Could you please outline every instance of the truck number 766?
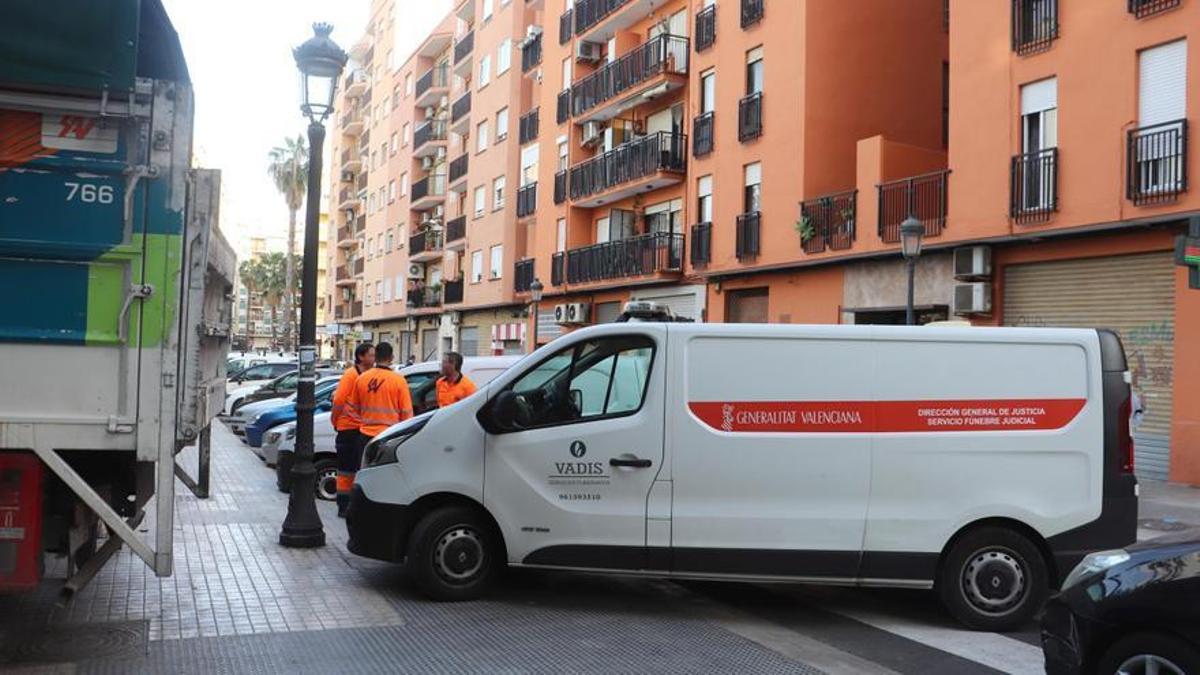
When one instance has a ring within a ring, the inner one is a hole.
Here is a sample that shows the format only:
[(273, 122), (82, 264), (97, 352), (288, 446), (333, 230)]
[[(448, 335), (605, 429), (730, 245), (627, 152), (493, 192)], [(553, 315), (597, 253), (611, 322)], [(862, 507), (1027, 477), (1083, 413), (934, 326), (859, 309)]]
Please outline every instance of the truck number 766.
[(66, 201), (70, 202), (76, 200), (85, 203), (111, 204), (114, 199), (114, 192), (112, 186), (88, 183), (66, 182), (64, 184), (69, 190)]

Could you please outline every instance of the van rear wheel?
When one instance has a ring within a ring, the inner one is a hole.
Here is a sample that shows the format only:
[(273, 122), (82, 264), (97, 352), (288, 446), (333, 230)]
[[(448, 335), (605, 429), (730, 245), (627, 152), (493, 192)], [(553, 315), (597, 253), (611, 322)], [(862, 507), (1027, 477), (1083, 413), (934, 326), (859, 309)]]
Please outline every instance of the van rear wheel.
[(435, 600), (446, 601), (458, 601), (476, 599), (486, 593), (498, 575), (503, 564), (499, 539), (491, 525), (477, 509), (459, 506), (449, 506), (436, 509), (425, 515), (412, 531), (407, 552), (407, 568), (418, 589)]
[(991, 631), (1007, 631), (1021, 628), (1040, 609), (1048, 594), (1048, 571), (1040, 551), (1028, 538), (1011, 529), (989, 526), (974, 530), (959, 538), (944, 557), (936, 585), (942, 602), (954, 617), (972, 629)]

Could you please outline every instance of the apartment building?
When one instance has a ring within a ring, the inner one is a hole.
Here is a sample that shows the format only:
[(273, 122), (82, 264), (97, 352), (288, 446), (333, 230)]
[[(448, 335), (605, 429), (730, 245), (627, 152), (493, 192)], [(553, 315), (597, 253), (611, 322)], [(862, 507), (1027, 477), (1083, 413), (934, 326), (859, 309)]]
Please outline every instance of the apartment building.
[[(235, 291), (237, 302), (233, 315), (232, 338), (234, 348), (241, 350), (256, 350), (276, 348), (284, 327), (282, 308), (278, 309), (274, 322), (263, 292), (252, 289), (245, 284), (239, 274), (235, 282)], [(238, 252), (239, 261), (253, 260), (271, 252), (283, 253), (286, 249), (286, 238), (268, 238), (254, 235), (247, 240), (245, 249)], [(318, 330), (323, 329), (327, 323), (326, 277), (327, 244), (322, 233), (319, 243), (318, 262), (318, 301), (317, 314)], [(321, 212), (321, 226), (326, 227), (328, 218), (327, 214)], [(299, 321), (299, 296), (297, 296), (296, 316)], [(322, 343), (322, 358), (329, 355)], [(303, 242), (297, 242), (296, 251), (302, 250)]]

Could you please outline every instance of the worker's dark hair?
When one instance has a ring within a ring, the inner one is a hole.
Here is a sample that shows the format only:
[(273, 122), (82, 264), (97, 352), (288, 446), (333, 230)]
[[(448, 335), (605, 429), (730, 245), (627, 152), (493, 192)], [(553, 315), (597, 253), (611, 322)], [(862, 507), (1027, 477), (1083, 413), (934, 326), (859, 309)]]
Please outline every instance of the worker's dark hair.
[(453, 365), (456, 371), (461, 372), (463, 361), (463, 356), (459, 353), (454, 351), (450, 351), (445, 353), (445, 359), (449, 360)]
[(370, 342), (363, 342), (356, 347), (354, 354), (355, 362), (356, 364), (360, 363), (363, 358), (375, 346)]
[(393, 356), (393, 348), (391, 344), (386, 342), (380, 342), (375, 348), (377, 361), (388, 362), (392, 360)]

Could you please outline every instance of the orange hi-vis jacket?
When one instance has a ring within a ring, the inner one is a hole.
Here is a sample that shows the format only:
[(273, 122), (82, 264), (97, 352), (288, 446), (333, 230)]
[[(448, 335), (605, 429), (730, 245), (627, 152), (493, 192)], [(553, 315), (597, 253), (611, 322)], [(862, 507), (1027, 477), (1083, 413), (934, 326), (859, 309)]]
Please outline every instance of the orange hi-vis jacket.
[(350, 397), (349, 404), (358, 414), (360, 421), (359, 431), (366, 436), (373, 437), (384, 431), (390, 426), (413, 416), (413, 406), (410, 392), (404, 377), (385, 366), (378, 366), (359, 375)]
[(460, 375), (458, 383), (450, 383), (446, 377), (439, 378), (436, 382), (436, 395), (439, 408), (445, 408), (468, 397), (476, 391), (476, 387), (473, 382), (464, 375)]
[(343, 431), (358, 430), (361, 422), (356, 411), (348, 406), (348, 402), (359, 374), (357, 366), (351, 366), (342, 376), (332, 398), (332, 406), (330, 419), (335, 431)]

